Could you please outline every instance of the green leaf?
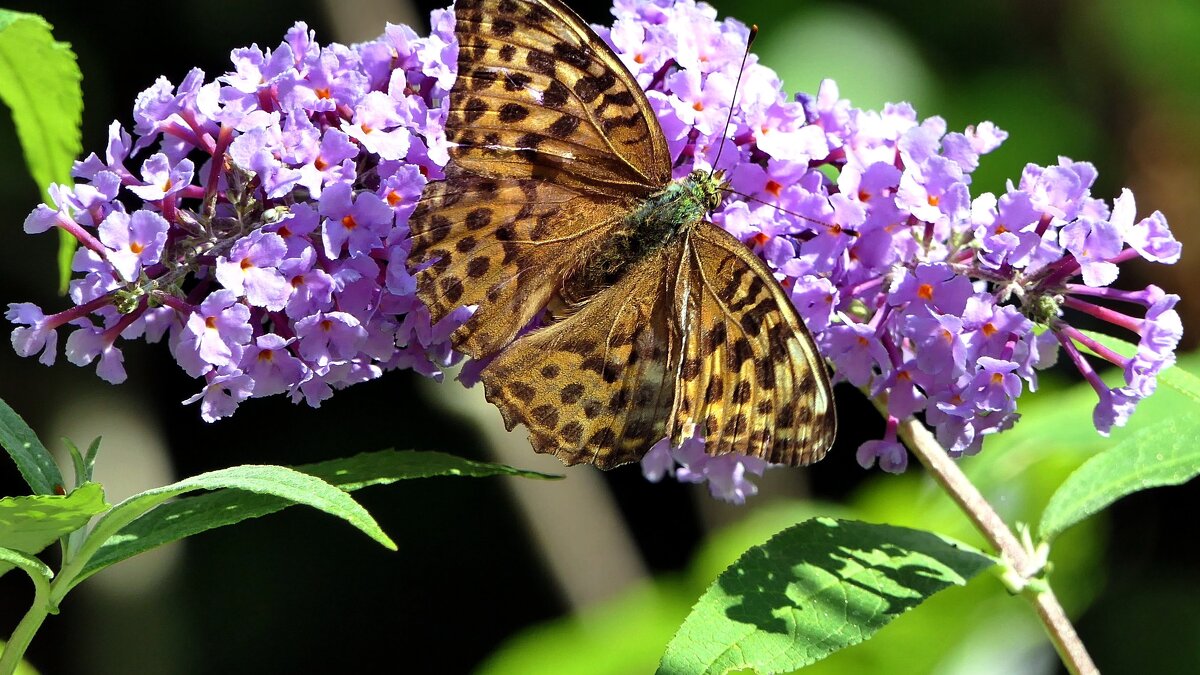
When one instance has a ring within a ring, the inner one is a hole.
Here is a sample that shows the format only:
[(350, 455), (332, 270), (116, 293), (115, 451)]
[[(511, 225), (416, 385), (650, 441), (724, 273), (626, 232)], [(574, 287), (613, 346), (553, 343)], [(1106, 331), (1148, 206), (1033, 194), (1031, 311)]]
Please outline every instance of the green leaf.
[[(386, 547), (395, 551), (396, 547), (365, 509), (343, 491), (321, 479), (286, 467), (263, 465), (243, 465), (190, 477), (170, 485), (145, 491), (118, 504), (99, 521), (80, 550), (79, 558), (85, 565), (102, 545), (123, 528), (170, 499), (197, 490), (216, 490), (228, 488), (249, 493), (274, 496), (292, 503), (307, 505), (343, 519)], [(71, 585), (77, 584), (84, 576), (73, 570)], [(79, 566), (78, 561), (73, 561), (72, 566)]]
[(751, 548), (708, 588), (669, 644), (657, 671), (666, 674), (723, 673), (748, 667), (763, 672), (787, 672), (813, 663), (840, 649), (864, 641), (896, 617), (949, 585), (965, 585), (968, 580), (995, 563), (990, 557), (926, 531), (818, 517), (789, 528), (762, 545)]
[(37, 577), (48, 582), (54, 577), (53, 572), (46, 564), (27, 553), (4, 547), (0, 547), (0, 564), (8, 569), (18, 567), (25, 571), (32, 577)]
[[(29, 171), (43, 192), (54, 182), (66, 184), (71, 182), (70, 169), (81, 148), (82, 94), (80, 84), (82, 78), (75, 57), (68, 44), (54, 41), (49, 24), (38, 15), (0, 10), (0, 98), (10, 108)], [(59, 264), (61, 285), (64, 290), (70, 273), (70, 258), (76, 244), (71, 236), (63, 232), (60, 236)]]
[(101, 437), (96, 437), (89, 446), (86, 452), (83, 456), (83, 470), (82, 474), (76, 476), (76, 483), (91, 482), (101, 442)]
[[(266, 494), (249, 494), (235, 490), (224, 490), (164, 504), (130, 523), (102, 544), (80, 575), (80, 580), (110, 565), (152, 548), (212, 529), (279, 511), (295, 503), (283, 497)], [(473, 476), (511, 475), (532, 478), (556, 478), (545, 474), (519, 470), (502, 465), (477, 462), (442, 453), (386, 450), (296, 467), (297, 471), (322, 479), (342, 490), (353, 491), (369, 486), (389, 484), (399, 480), (437, 476)]]
[(1042, 539), (1050, 540), (1071, 526), (1101, 510), (1125, 495), (1149, 488), (1186, 483), (1200, 473), (1200, 417), (1190, 416), (1185, 418), (1169, 419), (1136, 432), (1119, 444), (1091, 458), (1067, 478), (1051, 498), (1041, 518), (1039, 534)]
[(391, 484), (400, 480), (444, 476), (477, 477), (504, 476), (557, 480), (563, 476), (518, 469), (506, 465), (468, 460), (451, 454), (428, 451), (400, 451), (389, 449), (380, 451), (361, 453), (351, 457), (332, 460), (294, 467), (299, 471), (322, 478), (345, 490), (352, 491), (370, 486)]
[(41, 443), (34, 432), (15, 411), (0, 398), (0, 446), (4, 447), (12, 458), (26, 482), (35, 494), (54, 495), (57, 487), (65, 487), (62, 475), (51, 454)]
[(97, 437), (90, 444), (86, 452), (81, 452), (76, 444), (68, 438), (63, 439), (71, 457), (75, 476), (75, 482), (79, 484), (90, 482), (92, 478), (101, 438)]
[[(86, 525), (91, 517), (108, 509), (101, 486), (90, 482), (67, 495), (45, 495), (10, 497), (0, 499), (0, 546), (30, 555), (36, 554), (60, 538)], [(0, 575), (12, 568), (7, 561), (0, 561)]]
[(39, 15), (0, 10), (0, 98), (11, 110), (18, 135), (31, 173), (43, 189), (52, 182), (70, 183), (70, 167), (81, 148), (80, 124), (82, 116), (81, 74), (70, 46), (53, 39), (50, 25)]
[(1186, 396), (1196, 403), (1200, 403), (1200, 378), (1176, 366), (1172, 366), (1162, 371), (1158, 377), (1158, 381)]
[[(101, 441), (99, 436), (92, 441), (85, 453), (81, 453), (73, 441), (67, 438), (63, 439), (71, 456), (74, 469), (74, 479), (76, 487), (92, 481), (96, 459)], [(72, 558), (82, 545), (88, 534), (86, 530), (80, 529), (71, 533), (66, 539), (62, 540), (64, 560)]]

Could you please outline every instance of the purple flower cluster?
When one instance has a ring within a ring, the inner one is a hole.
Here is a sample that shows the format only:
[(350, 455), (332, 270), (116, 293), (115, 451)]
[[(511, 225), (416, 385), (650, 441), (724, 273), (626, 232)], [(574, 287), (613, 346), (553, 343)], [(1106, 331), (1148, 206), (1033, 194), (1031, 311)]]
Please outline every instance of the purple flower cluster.
[[(1110, 288), (1122, 262), (1138, 257), (1169, 264), (1179, 260), (1180, 248), (1159, 212), (1137, 221), (1132, 194), (1125, 190), (1111, 207), (1089, 193), (1097, 174), (1091, 165), (1062, 159), (1052, 167), (1029, 165), (1004, 194), (971, 196), (971, 175), (983, 155), (997, 148), (1008, 135), (987, 121), (963, 132), (948, 132), (941, 117), (919, 120), (912, 106), (894, 103), (877, 112), (852, 108), (828, 79), (814, 96), (786, 96), (774, 72), (749, 58), (734, 105), (733, 87), (749, 31), (735, 20), (717, 21), (713, 8), (685, 0), (617, 0), (615, 25), (603, 33), (646, 90), (677, 158), (676, 177), (715, 163), (727, 172), (733, 192), (712, 219), (754, 249), (777, 273), (825, 356), (835, 364), (836, 377), (888, 402), (884, 438), (861, 445), (858, 462), (896, 473), (905, 469), (908, 455), (895, 437), (899, 422), (921, 412), (952, 454), (977, 453), (985, 436), (1010, 427), (1017, 418), (1016, 402), (1025, 387), (1036, 388), (1036, 370), (1053, 364), (1060, 344), (1099, 394), (1094, 423), (1101, 433), (1125, 422), (1137, 401), (1153, 391), (1157, 373), (1171, 363), (1182, 331), (1175, 297), (1154, 286), (1135, 293)], [(690, 441), (678, 448), (660, 442), (642, 464), (653, 480), (673, 470), (681, 480), (692, 480), (714, 462)], [(1135, 357), (1124, 358), (1068, 324), (1067, 311), (1084, 313), (1126, 329), (1139, 346)], [(740, 458), (736, 473), (721, 464), (709, 477), (711, 488), (733, 502), (755, 492), (744, 475), (763, 471), (761, 460)], [(1124, 386), (1107, 388), (1078, 350), (1080, 344), (1125, 370)], [(1143, 317), (1121, 313), (1096, 301), (1142, 306)], [(722, 127), (733, 103), (732, 123)]]
[[(941, 118), (920, 119), (907, 103), (869, 112), (851, 107), (826, 80), (815, 96), (786, 96), (777, 75), (750, 55), (735, 93), (747, 27), (691, 0), (617, 0), (613, 27), (598, 29), (646, 91), (675, 157), (676, 177), (713, 164), (726, 171), (733, 191), (712, 219), (750, 246), (775, 270), (839, 378), (888, 401), (885, 436), (858, 449), (860, 464), (901, 472), (908, 458), (896, 438), (898, 422), (920, 412), (953, 453), (977, 453), (983, 438), (1014, 423), (1017, 398), (1062, 347), (1099, 394), (1094, 423), (1102, 433), (1126, 420), (1136, 402), (1154, 390), (1156, 373), (1171, 363), (1181, 332), (1175, 297), (1153, 286), (1134, 293), (1111, 288), (1122, 262), (1137, 257), (1173, 264), (1181, 252), (1160, 212), (1138, 221), (1128, 190), (1111, 207), (1090, 195), (1094, 167), (1064, 159), (1052, 167), (1029, 166), (1003, 195), (970, 195), (971, 172), (1007, 135), (990, 123), (949, 134)], [(234, 50), (234, 70), (210, 82), (193, 70), (177, 88), (162, 79), (137, 99), (133, 136), (114, 122), (104, 159), (92, 155), (75, 166), (76, 185), (53, 187), (51, 204), (39, 206), (24, 223), (29, 234), (60, 227), (79, 240), (70, 308), (52, 316), (25, 302), (8, 307), (16, 351), (54, 363), (58, 328), (70, 326), (66, 357), (80, 366), (98, 359), (98, 375), (113, 383), (125, 379), (118, 339), (168, 339), (180, 367), (206, 383), (197, 395), (205, 420), (229, 415), (244, 399), (284, 393), (315, 406), (337, 389), (403, 366), (433, 376), (454, 360), (447, 338), (469, 309), (432, 326), (405, 268), (408, 217), (427, 180), (439, 179), (449, 155), (442, 127), (456, 67), (452, 12), (434, 11), (432, 35), (422, 39), (405, 26), (389, 26), (382, 38), (356, 46), (319, 45), (300, 23), (276, 50)], [(739, 503), (757, 490), (746, 475), (760, 475), (768, 464), (750, 456), (709, 457), (699, 437), (674, 448), (662, 441), (642, 461), (645, 476), (707, 483), (715, 496)], [(1067, 323), (1067, 310), (1107, 321), (1138, 337), (1137, 355), (1123, 358)], [(1125, 385), (1109, 389), (1081, 355), (1079, 344), (1124, 369)], [(1109, 307), (1115, 303), (1144, 308), (1141, 317)]]
[(304, 24), (297, 24), (275, 50), (239, 49), (232, 52), (233, 70), (211, 81), (193, 69), (177, 88), (163, 78), (136, 99), (133, 135), (114, 122), (103, 159), (93, 154), (73, 167), (77, 184), (53, 186), (51, 203), (37, 207), (25, 222), (25, 232), (36, 233), (56, 227), (71, 233), (81, 243), (72, 268), (81, 275), (69, 285), (73, 308), (48, 316), (28, 302), (10, 305), (7, 318), (18, 325), (11, 338), (18, 353), (52, 365), (57, 355), (57, 329), (69, 328), (64, 351), (71, 362), (83, 366), (99, 358), (98, 375), (113, 384), (125, 380), (119, 339), (168, 340), (176, 360), (187, 373), (205, 381), (195, 397), (206, 421), (229, 415), (244, 399), (285, 393), (316, 407), (337, 388), (374, 378), (393, 368), (412, 368), (431, 376), (454, 359), (447, 337), (463, 316), (450, 317), (435, 327), (414, 295), (414, 281), (406, 271), (407, 221), (427, 180), (439, 178), (448, 157), (442, 124), (457, 51), (450, 11), (434, 12), (432, 36), (420, 38), (406, 26), (389, 26), (380, 39), (355, 46), (319, 45)]

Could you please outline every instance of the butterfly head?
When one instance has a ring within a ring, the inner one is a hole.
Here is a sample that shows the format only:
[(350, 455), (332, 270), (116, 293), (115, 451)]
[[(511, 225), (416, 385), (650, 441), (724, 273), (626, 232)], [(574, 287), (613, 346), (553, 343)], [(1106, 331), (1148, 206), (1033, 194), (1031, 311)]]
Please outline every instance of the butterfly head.
[(695, 192), (706, 212), (710, 213), (719, 207), (723, 199), (723, 194), (729, 183), (725, 178), (725, 170), (719, 170), (710, 172), (698, 168), (690, 174), (688, 180), (694, 187)]

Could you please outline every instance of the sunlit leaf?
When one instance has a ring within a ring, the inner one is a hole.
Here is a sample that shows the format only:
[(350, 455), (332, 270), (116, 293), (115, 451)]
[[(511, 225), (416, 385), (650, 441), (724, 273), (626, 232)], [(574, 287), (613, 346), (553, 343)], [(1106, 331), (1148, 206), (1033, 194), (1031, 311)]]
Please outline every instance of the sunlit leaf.
[(764, 544), (750, 549), (718, 578), (698, 602), (669, 645), (659, 667), (659, 673), (720, 673), (747, 668), (763, 672), (781, 672), (797, 669), (864, 640), (895, 618), (949, 585), (961, 585), (993, 564), (992, 558), (931, 533), (885, 525), (819, 518), (789, 528)]
[[(296, 504), (304, 504), (343, 519), (389, 549), (396, 550), (396, 545), (380, 528), (371, 515), (345, 492), (324, 480), (286, 467), (258, 465), (244, 465), (197, 475), (170, 485), (145, 491), (120, 503), (99, 520), (78, 553), (78, 559), (84, 561), (82, 570), (73, 569), (69, 579), (71, 587), (99, 569), (91, 560), (98, 549), (127, 525), (168, 500), (196, 490), (232, 489), (227, 506), (234, 511), (240, 509), (243, 500), (253, 504), (257, 495), (268, 495)], [(216, 526), (227, 524), (219, 513), (204, 511), (195, 515), (200, 519), (211, 518)]]
[[(0, 499), (0, 546), (33, 556), (59, 539), (86, 525), (90, 518), (108, 509), (101, 486), (94, 483), (88, 483), (66, 495), (43, 495), (8, 497)], [(11, 569), (11, 565), (4, 561), (0, 561), (0, 575)]]
[(1200, 445), (1196, 440), (1200, 435), (1200, 414), (1165, 420), (1137, 432), (1119, 444), (1093, 457), (1067, 478), (1050, 500), (1041, 518), (1039, 533), (1042, 538), (1051, 539), (1069, 527), (1131, 493), (1155, 487), (1184, 484), (1200, 473)]
[[(38, 15), (0, 10), (0, 98), (10, 109), (29, 171), (44, 194), (50, 183), (71, 183), (70, 169), (81, 148), (82, 97), (80, 84), (82, 77), (73, 52), (68, 44), (54, 40), (50, 25)], [(74, 238), (64, 232), (60, 236), (59, 264), (61, 285), (64, 290), (70, 273), (70, 258), (75, 246)]]
[[(285, 496), (263, 493), (255, 494), (236, 489), (226, 489), (165, 504), (133, 521), (103, 543), (84, 569), (80, 580), (108, 566), (142, 552), (201, 532), (279, 511), (298, 502)], [(458, 476), (477, 477), (507, 475), (531, 478), (555, 478), (545, 474), (515, 469), (507, 466), (473, 461), (443, 453), (386, 450), (296, 467), (297, 471), (323, 480), (345, 491), (354, 491), (368, 486), (389, 484), (400, 480), (438, 476)]]

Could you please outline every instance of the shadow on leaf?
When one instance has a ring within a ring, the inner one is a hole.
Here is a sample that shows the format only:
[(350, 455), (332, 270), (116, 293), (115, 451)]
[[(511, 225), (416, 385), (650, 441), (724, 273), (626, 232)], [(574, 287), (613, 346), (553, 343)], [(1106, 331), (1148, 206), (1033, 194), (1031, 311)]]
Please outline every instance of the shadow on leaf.
[(830, 642), (857, 643), (898, 615), (918, 605), (933, 594), (951, 584), (964, 584), (966, 580), (991, 564), (990, 559), (958, 547), (933, 534), (911, 529), (821, 518), (807, 521), (748, 551), (719, 578), (718, 585), (731, 603), (724, 612), (729, 620), (751, 625), (764, 632), (807, 637), (808, 645)]

